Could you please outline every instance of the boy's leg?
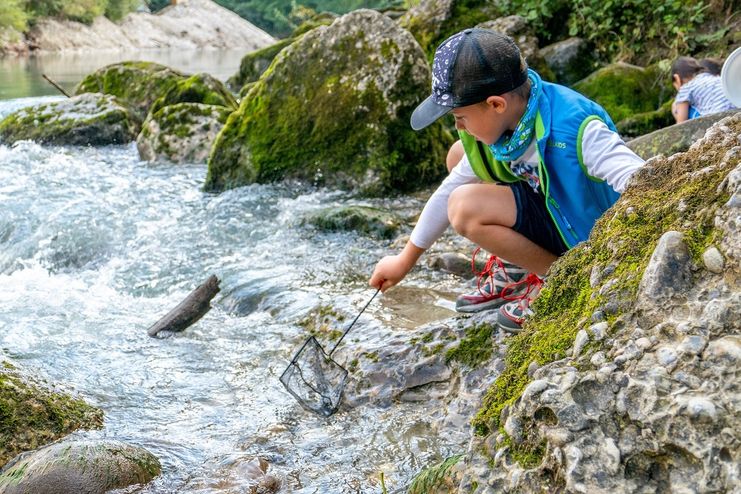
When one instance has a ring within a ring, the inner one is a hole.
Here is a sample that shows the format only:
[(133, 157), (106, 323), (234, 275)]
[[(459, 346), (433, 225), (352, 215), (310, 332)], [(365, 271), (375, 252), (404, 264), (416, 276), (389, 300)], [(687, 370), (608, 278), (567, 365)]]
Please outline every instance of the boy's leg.
[(544, 276), (557, 256), (513, 229), (517, 219), (517, 208), (513, 192), (509, 186), (492, 184), (469, 184), (458, 187), (451, 195), (448, 204), (448, 213), (451, 224), (458, 233), (472, 241), (491, 253), (539, 275)]

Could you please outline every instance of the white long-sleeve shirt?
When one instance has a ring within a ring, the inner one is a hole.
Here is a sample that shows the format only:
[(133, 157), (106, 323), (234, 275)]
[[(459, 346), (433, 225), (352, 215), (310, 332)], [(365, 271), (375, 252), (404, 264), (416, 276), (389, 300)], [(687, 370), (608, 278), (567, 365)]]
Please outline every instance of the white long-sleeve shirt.
[[(593, 120), (587, 124), (582, 137), (582, 158), (587, 171), (591, 176), (604, 180), (618, 192), (622, 193), (634, 172), (645, 162), (630, 149), (626, 145), (619, 135), (608, 128), (606, 124), (599, 120)], [(442, 235), (449, 225), (448, 212), (448, 199), (453, 190), (461, 185), (481, 182), (472, 169), (465, 154), (459, 164), (455, 167), (429, 199), (409, 239), (417, 247), (427, 249)], [(534, 139), (523, 156), (510, 165), (522, 169), (537, 169), (538, 157)], [(527, 181), (533, 186), (533, 180), (537, 182), (537, 176)]]

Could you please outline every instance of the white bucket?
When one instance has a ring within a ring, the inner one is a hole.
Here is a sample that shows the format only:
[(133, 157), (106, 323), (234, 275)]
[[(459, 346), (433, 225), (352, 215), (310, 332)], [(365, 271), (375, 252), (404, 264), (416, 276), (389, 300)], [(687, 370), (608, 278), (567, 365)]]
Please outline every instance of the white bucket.
[(728, 56), (723, 65), (721, 72), (721, 80), (723, 90), (726, 96), (736, 107), (741, 108), (741, 47), (739, 47)]

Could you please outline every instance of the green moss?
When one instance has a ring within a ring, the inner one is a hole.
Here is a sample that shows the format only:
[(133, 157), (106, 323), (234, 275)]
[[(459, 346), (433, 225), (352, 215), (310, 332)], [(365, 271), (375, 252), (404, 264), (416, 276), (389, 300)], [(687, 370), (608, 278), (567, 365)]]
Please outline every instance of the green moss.
[[(622, 197), (597, 223), (588, 241), (572, 249), (553, 266), (547, 284), (533, 306), (535, 313), (525, 324), (523, 332), (510, 339), (505, 359), (505, 368), (486, 394), (481, 408), (472, 422), (479, 434), (486, 434), (500, 427), (500, 415), (503, 408), (515, 402), (530, 381), (527, 372), (528, 365), (535, 360), (540, 366), (566, 357), (566, 350), (572, 346), (576, 333), (591, 323), (591, 314), (610, 300), (618, 302), (618, 311), (633, 307), (639, 283), (660, 236), (668, 230), (682, 232), (696, 261), (707, 246), (718, 241), (718, 234), (713, 225), (714, 212), (729, 199), (726, 193), (719, 191), (720, 185), (729, 172), (739, 164), (739, 157), (723, 161), (724, 150), (707, 144), (677, 156), (673, 160), (659, 159), (637, 173), (631, 185)], [(592, 289), (589, 282), (592, 266), (615, 268), (611, 275)], [(600, 288), (607, 280), (615, 280), (615, 284), (608, 293), (600, 295)], [(730, 132), (741, 132), (741, 123), (735, 121)], [(620, 312), (610, 315), (613, 322), (619, 318)], [(600, 344), (594, 343), (593, 351), (600, 349)]]
[(102, 411), (87, 404), (82, 400), (43, 388), (24, 379), (10, 368), (4, 365), (0, 372), (0, 465), (4, 464), (20, 452), (35, 449), (66, 435), (79, 428), (98, 428), (102, 426), (103, 415)]
[(180, 81), (186, 78), (183, 74), (165, 66), (154, 63), (129, 61), (110, 65), (102, 68), (84, 78), (75, 90), (75, 95), (87, 92), (97, 92), (117, 96), (133, 111), (139, 122), (144, 120), (153, 102), (164, 95)]
[[(398, 80), (403, 82), (392, 88), (384, 87), (387, 97), (368, 74), (380, 73), (388, 61), (382, 57), (372, 58), (367, 54), (378, 52), (378, 48), (370, 45), (361, 30), (352, 35), (334, 39), (330, 50), (316, 31), (312, 31), (286, 49), (285, 56), (278, 57), (244, 99), (238, 111), (230, 117), (212, 149), (205, 190), (218, 190), (254, 182), (270, 182), (287, 178), (296, 178), (322, 185), (354, 187), (360, 184), (366, 194), (379, 194), (391, 190), (406, 191), (415, 190), (440, 178), (444, 170), (441, 164), (452, 138), (437, 124), (416, 134), (408, 125), (410, 115), (421, 94), (428, 92), (428, 87), (414, 75), (412, 62), (405, 64)], [(403, 103), (394, 116), (389, 115), (389, 101)], [(365, 74), (362, 84), (357, 78)]]
[(457, 347), (449, 350), (446, 354), (446, 362), (456, 361), (473, 368), (488, 360), (491, 356), (493, 352), (493, 347), (492, 336), (494, 329), (491, 324), (478, 324), (466, 329), (465, 336)]
[(321, 305), (299, 320), (297, 324), (307, 330), (311, 335), (332, 341), (338, 340), (344, 331), (338, 328), (345, 319), (345, 316), (338, 312), (329, 305)]
[(242, 58), (238, 72), (226, 82), (232, 89), (236, 90), (241, 88), (246, 84), (257, 81), (281, 50), (295, 41), (295, 36), (281, 40), (267, 47), (249, 53)]
[(148, 110), (152, 114), (167, 106), (182, 103), (199, 103), (207, 105), (227, 107), (232, 111), (237, 109), (237, 104), (236, 100), (224, 85), (218, 80), (207, 74), (197, 74), (185, 79), (179, 80), (161, 97), (156, 100)]
[(665, 88), (669, 80), (668, 75), (657, 66), (649, 69), (622, 63), (618, 63), (600, 69), (581, 81), (574, 84), (573, 88), (603, 106), (613, 120), (617, 122), (641, 113), (652, 112), (658, 109), (660, 105), (670, 97), (670, 92)]
[(668, 100), (657, 110), (640, 113), (624, 118), (615, 124), (621, 136), (626, 137), (637, 137), (674, 124), (675, 120), (671, 112), (672, 100)]

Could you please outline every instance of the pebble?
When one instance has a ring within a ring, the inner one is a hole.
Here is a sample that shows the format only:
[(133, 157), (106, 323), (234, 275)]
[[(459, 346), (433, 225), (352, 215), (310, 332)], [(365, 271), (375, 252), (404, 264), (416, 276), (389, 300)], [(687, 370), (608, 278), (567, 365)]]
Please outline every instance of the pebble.
[(640, 349), (644, 351), (651, 347), (652, 343), (649, 339), (645, 337), (641, 337), (636, 340), (636, 346)]
[(604, 352), (600, 351), (593, 355), (590, 361), (595, 367), (599, 367), (603, 365), (606, 361), (606, 358)]
[(532, 378), (533, 377), (535, 373), (540, 367), (536, 361), (532, 361), (529, 365), (527, 371), (528, 376)]
[(579, 330), (576, 336), (574, 345), (573, 354), (573, 358), (577, 358), (580, 354), (584, 347), (587, 343), (589, 339), (588, 333), (584, 330)]
[(539, 379), (532, 382), (525, 388), (522, 394), (523, 399), (529, 398), (544, 391), (549, 385), (548, 381), (543, 379)]
[(692, 335), (694, 336), (688, 336), (683, 339), (679, 346), (679, 350), (685, 353), (699, 355), (705, 347), (708, 341), (702, 336)]
[(677, 359), (677, 355), (675, 351), (671, 348), (663, 347), (656, 352), (657, 358), (660, 364), (665, 367), (671, 367), (676, 363)]
[(709, 248), (704, 252), (702, 256), (703, 262), (707, 270), (718, 274), (723, 272), (724, 268), (724, 259), (722, 255), (718, 249), (714, 246)]
[(608, 329), (608, 322), (600, 322), (592, 325), (589, 329), (595, 341), (601, 341), (605, 336)]

